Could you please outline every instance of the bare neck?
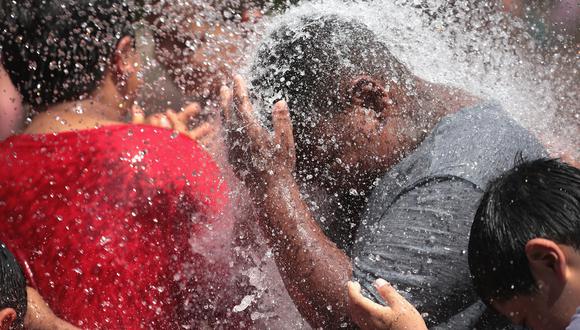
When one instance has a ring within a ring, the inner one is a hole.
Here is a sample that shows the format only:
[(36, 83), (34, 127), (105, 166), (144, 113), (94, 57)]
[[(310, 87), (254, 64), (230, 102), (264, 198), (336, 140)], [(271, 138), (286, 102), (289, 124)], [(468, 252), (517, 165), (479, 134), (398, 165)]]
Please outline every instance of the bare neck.
[(477, 103), (481, 102), (481, 99), (461, 89), (440, 84), (431, 83), (417, 78), (416, 83), (417, 92), (420, 96), (421, 103), (418, 111), (432, 111), (437, 123), (441, 117), (454, 113), (464, 108), (476, 105)]
[(99, 89), (88, 98), (84, 100), (65, 102), (49, 106), (46, 110), (35, 115), (31, 123), (24, 131), (25, 134), (42, 134), (96, 128), (103, 126), (122, 123), (130, 102), (126, 101), (117, 91), (112, 83), (107, 78)]
[(417, 94), (415, 102), (410, 105), (409, 112), (405, 115), (400, 116), (397, 120), (400, 120), (400, 128), (402, 132), (407, 138), (404, 148), (405, 153), (415, 149), (440, 121), (445, 116), (455, 113), (464, 108), (473, 106), (480, 102), (480, 99), (460, 89), (439, 84), (431, 83), (417, 78), (415, 85), (415, 89)]

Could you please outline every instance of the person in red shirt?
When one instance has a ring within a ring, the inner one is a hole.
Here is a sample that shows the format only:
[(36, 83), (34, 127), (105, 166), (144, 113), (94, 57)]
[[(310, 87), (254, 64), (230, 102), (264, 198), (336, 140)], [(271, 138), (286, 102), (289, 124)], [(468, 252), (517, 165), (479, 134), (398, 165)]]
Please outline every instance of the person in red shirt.
[(58, 316), (81, 328), (172, 328), (210, 326), (227, 319), (228, 295), (229, 245), (232, 224), (225, 210), (228, 199), (228, 188), (217, 165), (198, 143), (185, 135), (172, 130), (124, 123), (140, 84), (139, 60), (132, 31), (133, 13), (121, 0), (62, 0), (56, 1), (24, 0), (17, 2), (5, 1), (0, 3), (0, 42), (4, 67), (26, 103), (36, 112), (33, 119), (22, 135), (12, 136), (0, 144), (0, 239), (12, 248), (28, 279), (28, 285), (36, 288)]

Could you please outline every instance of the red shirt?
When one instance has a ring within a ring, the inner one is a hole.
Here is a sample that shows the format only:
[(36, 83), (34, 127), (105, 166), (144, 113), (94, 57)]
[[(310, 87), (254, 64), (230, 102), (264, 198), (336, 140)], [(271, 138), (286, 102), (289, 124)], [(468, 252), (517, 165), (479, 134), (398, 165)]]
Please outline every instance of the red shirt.
[(227, 278), (227, 247), (233, 225), (222, 212), (227, 199), (227, 188), (214, 161), (197, 143), (187, 137), (168, 130), (138, 125), (119, 125), (80, 131), (54, 134), (13, 136), (0, 144), (0, 238), (17, 256), (28, 274), (29, 279), (58, 315), (83, 328), (106, 328), (110, 329), (152, 327), (162, 329), (175, 328), (195, 321), (200, 324), (220, 313), (214, 300)]

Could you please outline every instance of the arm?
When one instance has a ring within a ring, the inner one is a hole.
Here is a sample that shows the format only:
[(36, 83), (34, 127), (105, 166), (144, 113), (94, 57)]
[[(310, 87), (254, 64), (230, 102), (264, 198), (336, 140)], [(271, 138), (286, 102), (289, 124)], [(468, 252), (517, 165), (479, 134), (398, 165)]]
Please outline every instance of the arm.
[(4, 69), (0, 63), (0, 141), (12, 134), (12, 131), (21, 128), (22, 115), (21, 97), (20, 95), (12, 83), (7, 73)]
[(275, 259), (287, 289), (302, 314), (315, 327), (338, 328), (347, 321), (347, 294), (345, 284), (351, 278), (352, 268), (350, 259), (326, 237), (316, 223), (300, 195), (298, 187), (292, 175), (295, 163), (294, 146), (288, 108), (282, 100), (274, 106), (273, 115), (274, 135), (270, 134), (255, 119), (243, 80), (238, 75), (235, 79), (235, 97), (226, 87), (221, 90), (221, 105), (224, 110), (225, 123), (229, 137), (230, 159), (239, 177), (246, 183), (258, 208), (260, 225), (266, 236), (270, 238), (270, 244), (274, 251)]
[(347, 322), (346, 297), (345, 283), (351, 278), (352, 268), (350, 258), (326, 237), (315, 221), (301, 197), (296, 183), (291, 175), (271, 176), (264, 178), (265, 184), (253, 194), (261, 216), (260, 225), (262, 229), (270, 239), (270, 244), (274, 251), (275, 259), (287, 289), (302, 314), (314, 327), (339, 328), (341, 324)]

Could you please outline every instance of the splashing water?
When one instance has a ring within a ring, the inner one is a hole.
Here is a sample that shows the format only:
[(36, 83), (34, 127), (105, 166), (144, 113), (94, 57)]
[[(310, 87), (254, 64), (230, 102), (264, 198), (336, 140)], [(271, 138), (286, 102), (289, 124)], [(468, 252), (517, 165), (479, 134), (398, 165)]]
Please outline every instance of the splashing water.
[[(272, 17), (264, 23), (263, 34), (267, 35), (281, 26), (296, 24), (303, 15), (336, 15), (365, 23), (413, 73), (429, 81), (463, 89), (481, 98), (499, 101), (508, 112), (525, 127), (534, 132), (557, 155), (563, 150), (571, 154), (573, 158), (578, 159), (580, 112), (577, 102), (579, 91), (578, 55), (567, 44), (545, 51), (524, 29), (525, 23), (500, 11), (488, 2), (483, 2), (479, 7), (470, 1), (455, 1), (453, 6), (448, 7), (448, 1), (431, 1), (429, 6), (423, 2), (399, 0), (356, 3), (346, 3), (339, 1), (330, 1), (309, 3), (289, 9), (283, 16)], [(251, 78), (254, 74), (248, 65), (243, 72)]]
[[(257, 25), (257, 34), (247, 38), (248, 29), (236, 27), (242, 17), (233, 10), (214, 7), (203, 1), (177, 1), (154, 1), (154, 5), (146, 5), (144, 11), (149, 12), (165, 13), (153, 22), (145, 23), (138, 44), (147, 55), (144, 61), (147, 83), (144, 94), (150, 93), (153, 97), (144, 97), (145, 102), (162, 109), (183, 102), (183, 98), (193, 99), (215, 108), (214, 89), (229, 78), (227, 71), (238, 70), (251, 80), (256, 74), (250, 70), (259, 43), (272, 41), (260, 39), (285, 24), (298, 24), (302, 15), (336, 15), (365, 23), (413, 73), (426, 80), (462, 89), (483, 99), (498, 100), (510, 114), (550, 146), (556, 154), (564, 150), (579, 158), (580, 129), (578, 54), (566, 47), (543, 49), (525, 30), (525, 23), (502, 12), (485, 0), (476, 6), (472, 1), (454, 1), (452, 6), (445, 0), (429, 1), (407, 0), (359, 2), (330, 1), (305, 3), (288, 9), (284, 14), (266, 17)], [(232, 309), (233, 313), (249, 312), (252, 320), (262, 328), (310, 328), (299, 315), (285, 290), (271, 253), (266, 247), (265, 239), (248, 218), (245, 231), (235, 232), (240, 238), (235, 248), (236, 254), (248, 262), (238, 271), (251, 288)], [(168, 35), (176, 34), (174, 42), (186, 46), (180, 52), (169, 56), (164, 64), (170, 71), (168, 75), (163, 74), (164, 67), (155, 59), (154, 41), (150, 31)], [(219, 230), (209, 229), (214, 234), (205, 241), (190, 241), (191, 249), (195, 252), (213, 251), (207, 258), (220, 257), (213, 252), (221, 249)], [(187, 29), (183, 27), (195, 27), (190, 38), (178, 36), (176, 31)], [(242, 192), (234, 190), (234, 197), (240, 204), (247, 199)], [(108, 245), (111, 239), (104, 236), (99, 240), (102, 245)], [(182, 9), (191, 7), (197, 13), (183, 14)], [(236, 210), (238, 217), (244, 218), (247, 210)], [(359, 192), (353, 188), (349, 191), (352, 196), (360, 196)], [(203, 57), (194, 56), (199, 49), (203, 49)], [(85, 110), (80, 106), (74, 110), (81, 115)], [(143, 156), (139, 154), (132, 161), (138, 163)], [(193, 278), (197, 269), (193, 269), (187, 275)], [(263, 113), (269, 111), (270, 106), (263, 106)], [(167, 12), (167, 3), (171, 3), (171, 12)]]
[[(486, 2), (478, 7), (470, 1), (455, 1), (453, 8), (448, 8), (445, 1), (431, 1), (429, 6), (420, 1), (380, 1), (357, 3), (337, 1), (309, 2), (287, 10), (283, 15), (270, 17), (261, 22), (260, 35), (253, 40), (253, 45), (272, 42), (267, 36), (284, 25), (301, 28), (300, 17), (316, 15), (335, 15), (356, 20), (367, 25), (414, 74), (429, 81), (462, 89), (482, 99), (499, 101), (513, 117), (545, 143), (552, 155), (559, 156), (561, 152), (568, 153), (572, 159), (579, 159), (579, 148), (580, 110), (577, 103), (579, 76), (577, 54), (565, 44), (558, 49), (545, 49), (526, 32), (525, 21), (512, 17)], [(255, 46), (247, 55), (240, 69), (250, 82), (256, 76), (252, 63), (260, 50)], [(283, 96), (278, 94), (270, 93), (271, 97), (263, 104), (257, 105), (263, 118), (267, 116), (273, 101)], [(281, 67), (277, 69), (281, 76), (285, 69)], [(262, 260), (268, 263), (267, 256)]]

